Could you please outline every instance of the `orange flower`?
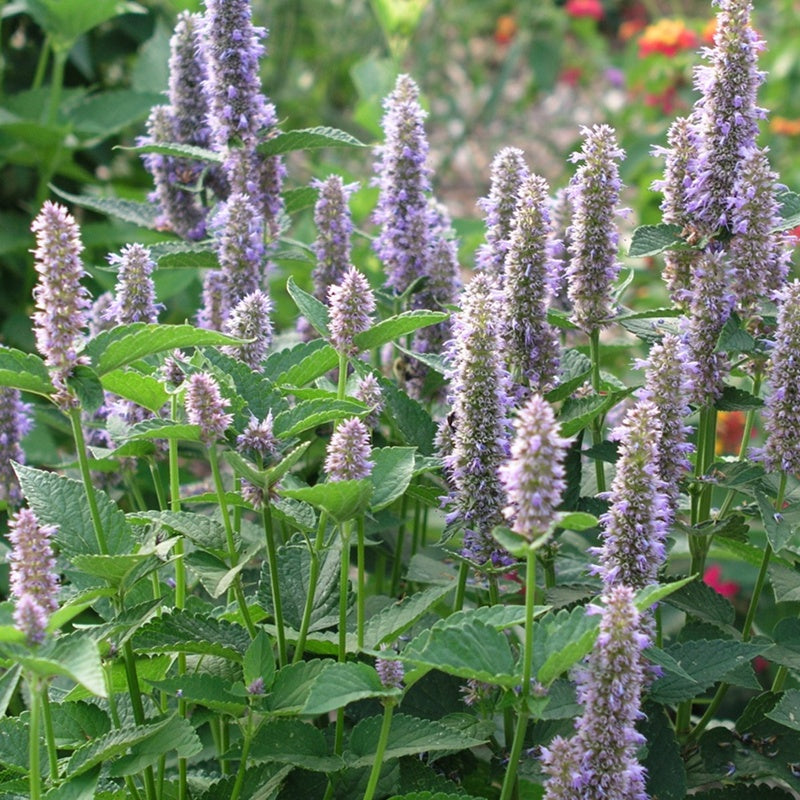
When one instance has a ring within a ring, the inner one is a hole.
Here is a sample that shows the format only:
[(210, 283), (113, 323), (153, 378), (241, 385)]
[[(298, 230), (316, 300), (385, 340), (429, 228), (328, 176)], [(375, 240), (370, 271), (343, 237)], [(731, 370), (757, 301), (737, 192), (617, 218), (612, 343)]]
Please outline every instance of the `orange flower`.
[(598, 21), (602, 19), (604, 15), (604, 11), (602, 3), (598, 0), (567, 0), (565, 10), (568, 15), (575, 18), (588, 17)]
[(647, 27), (639, 41), (639, 56), (644, 57), (652, 53), (661, 53), (668, 56), (674, 56), (677, 52), (695, 47), (698, 43), (697, 33), (687, 28), (682, 19), (669, 19), (665, 18)]
[[(739, 451), (745, 423), (745, 413), (741, 411), (719, 411), (717, 418), (717, 428), (715, 440), (715, 455), (734, 454)], [(753, 432), (751, 430), (751, 439)]]
[(495, 42), (500, 45), (506, 45), (512, 40), (517, 30), (517, 24), (514, 17), (510, 15), (500, 15), (497, 20), (494, 35)]
[(701, 34), (701, 39), (702, 43), (709, 46), (713, 46), (714, 42), (714, 37), (716, 33), (717, 23), (716, 16), (706, 23)]
[(800, 135), (800, 119), (789, 119), (779, 116), (775, 116), (770, 122), (769, 126), (771, 131), (779, 135), (794, 136)]
[(646, 27), (645, 21), (638, 19), (630, 19), (621, 23), (618, 30), (618, 38), (622, 41), (627, 41), (631, 39)]

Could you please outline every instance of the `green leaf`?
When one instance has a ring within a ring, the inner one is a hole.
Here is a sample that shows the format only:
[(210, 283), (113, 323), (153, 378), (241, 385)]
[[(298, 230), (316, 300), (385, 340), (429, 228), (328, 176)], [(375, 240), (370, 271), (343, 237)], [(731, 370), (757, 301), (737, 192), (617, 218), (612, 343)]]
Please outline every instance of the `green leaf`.
[(57, 747), (61, 749), (73, 749), (84, 744), (88, 740), (107, 733), (111, 728), (111, 722), (107, 713), (94, 704), (82, 701), (51, 704), (53, 732)]
[(772, 711), (765, 715), (770, 719), (793, 730), (800, 731), (800, 690), (794, 689), (790, 689), (783, 693), (777, 705)]
[(425, 589), (407, 596), (400, 601), (385, 607), (378, 613), (368, 618), (365, 623), (364, 630), (364, 643), (369, 648), (376, 649), (382, 644), (391, 642), (409, 628), (452, 590), (451, 586), (438, 586)]
[(67, 118), (79, 136), (97, 139), (105, 139), (120, 132), (127, 127), (146, 118), (153, 106), (163, 102), (163, 95), (150, 92), (145, 93), (125, 89), (117, 89), (98, 92), (87, 96), (70, 108)]
[(761, 518), (763, 522), (768, 540), (774, 552), (779, 553), (791, 542), (794, 531), (791, 525), (784, 518), (782, 514), (776, 513), (774, 504), (770, 502), (766, 495), (756, 489), (755, 494)]
[(516, 685), (519, 679), (507, 636), (476, 619), (467, 619), (457, 627), (442, 627), (438, 624), (415, 637), (401, 653), (400, 660), (414, 664), (434, 668), (450, 674), (465, 678), (471, 678), (488, 683), (509, 687)]
[(27, 0), (26, 7), (36, 21), (47, 33), (64, 46), (71, 47), (80, 36), (104, 22), (122, 14), (131, 13), (144, 13), (145, 9), (136, 3), (119, 0), (96, 0), (88, 5), (82, 0)]
[(216, 253), (206, 244), (181, 241), (182, 242), (163, 242), (155, 244), (150, 247), (151, 255), (156, 262), (158, 270), (179, 269), (201, 269), (208, 268), (215, 269), (219, 268), (219, 262)]
[(641, 589), (636, 593), (635, 602), (636, 607), (640, 612), (644, 612), (652, 606), (695, 580), (694, 575), (681, 579), (664, 584), (654, 584)]
[[(55, 525), (59, 528), (55, 538), (65, 555), (100, 553), (92, 521), (92, 517), (84, 486), (81, 482), (49, 472), (22, 465), (14, 465), (23, 493), (42, 524)], [(122, 511), (102, 490), (95, 488), (95, 497), (103, 530), (110, 555), (129, 552), (133, 543), (132, 536)]]
[(562, 356), (559, 365), (558, 386), (546, 394), (547, 402), (554, 403), (565, 399), (588, 380), (591, 374), (591, 361), (585, 354), (573, 349), (567, 349)]
[(129, 514), (127, 518), (133, 524), (151, 524), (163, 527), (172, 532), (184, 536), (200, 548), (214, 551), (227, 552), (227, 544), (225, 530), (221, 523), (203, 514), (184, 512), (160, 511), (148, 511)]
[(117, 148), (139, 154), (153, 153), (208, 163), (219, 164), (223, 163), (222, 153), (192, 145), (177, 143), (159, 143)]
[(347, 663), (329, 663), (312, 687), (301, 713), (312, 715), (324, 714), (343, 707), (352, 702), (373, 697), (391, 697), (399, 695), (401, 690), (384, 687), (375, 669), (364, 663), (349, 662)]
[(301, 313), (321, 336), (327, 339), (330, 335), (328, 324), (328, 309), (326, 305), (318, 300), (312, 295), (301, 289), (290, 275), (286, 284), (287, 291), (294, 301)]
[(344, 762), (340, 756), (328, 754), (328, 747), (322, 731), (312, 725), (298, 720), (276, 719), (265, 722), (259, 729), (251, 744), (248, 757), (252, 762), (274, 762), (288, 764), (308, 770), (326, 773), (340, 771), (344, 766)]
[(773, 631), (774, 644), (764, 653), (764, 658), (770, 661), (794, 670), (800, 669), (800, 619), (788, 617), (781, 620), (775, 627)]
[(373, 486), (373, 490), (370, 507), (373, 512), (378, 511), (388, 506), (403, 495), (409, 485), (415, 471), (415, 457), (416, 447), (385, 447), (373, 449), (371, 458), (374, 463), (370, 477)]
[(683, 800), (687, 795), (687, 781), (686, 770), (679, 745), (676, 739), (674, 730), (665, 709), (654, 704), (646, 704), (644, 718), (637, 727), (647, 739), (647, 757), (642, 761), (647, 771), (646, 789), (649, 796), (663, 800)]
[[(474, 738), (454, 728), (437, 721), (418, 718), (402, 714), (396, 714), (392, 717), (388, 743), (383, 757), (384, 761), (405, 756), (416, 755), (423, 752), (456, 751), (479, 746), (489, 738)], [(362, 720), (353, 728), (345, 755), (350, 767), (354, 768), (370, 766), (374, 762), (382, 721), (381, 716), (373, 716)]]
[(102, 378), (102, 386), (106, 391), (131, 401), (155, 413), (159, 412), (169, 400), (169, 395), (160, 381), (155, 377), (130, 370), (119, 369), (105, 374)]
[[(301, 361), (287, 370), (280, 378), (280, 383), (296, 386), (303, 386), (336, 368), (339, 362), (339, 358), (335, 349), (321, 340), (314, 340), (311, 344), (316, 346), (307, 348), (309, 352)], [(269, 358), (266, 364), (269, 365)]]
[(712, 624), (730, 635), (738, 635), (734, 626), (735, 618), (735, 610), (731, 602), (702, 581), (694, 580), (674, 593), (666, 600), (669, 604), (695, 618)]
[(160, 324), (133, 323), (102, 332), (87, 342), (85, 352), (90, 357), (95, 368), (101, 376), (146, 356), (184, 347), (216, 346), (237, 344), (241, 340), (219, 332), (198, 328), (188, 324), (172, 325)]
[(777, 199), (780, 204), (779, 212), (783, 222), (775, 229), (781, 231), (790, 230), (800, 225), (800, 195), (790, 191), (778, 193)]
[(284, 205), (284, 210), (288, 216), (315, 205), (318, 195), (317, 189), (309, 186), (301, 187), (303, 186), (287, 190), (283, 193)]
[(735, 352), (744, 353), (748, 353), (753, 352), (756, 348), (756, 341), (750, 333), (745, 330), (739, 317), (735, 314), (731, 314), (726, 321), (720, 334), (715, 348), (715, 352), (724, 352), (731, 353)]
[(259, 543), (250, 546), (244, 554), (240, 554), (240, 559), (235, 567), (230, 567), (226, 561), (207, 552), (197, 551), (188, 554), (184, 559), (186, 565), (198, 578), (206, 591), (215, 599), (228, 591), (246, 566), (249, 559), (264, 546)]
[(249, 687), (255, 680), (260, 678), (263, 682), (266, 691), (270, 688), (274, 679), (276, 670), (275, 659), (271, 642), (265, 631), (261, 630), (252, 641), (244, 655), (243, 662), (243, 677), (245, 686)]
[(136, 743), (128, 754), (115, 759), (109, 770), (111, 777), (138, 776), (144, 769), (157, 763), (163, 758), (165, 753), (175, 753), (178, 758), (188, 758), (202, 751), (202, 744), (190, 721), (178, 716), (173, 716), (168, 719), (168, 724), (161, 728), (153, 735)]
[(373, 490), (373, 485), (369, 479), (358, 480), (338, 481), (317, 484), (312, 487), (304, 487), (296, 489), (278, 489), (280, 495), (302, 501), (327, 512), (331, 518), (339, 523), (352, 518), (364, 512), (368, 506)]
[(48, 791), (45, 796), (46, 800), (94, 800), (98, 796), (97, 785), (102, 767), (98, 766), (94, 769), (86, 772), (76, 777), (70, 777), (58, 786)]
[(599, 522), (596, 516), (583, 512), (569, 512), (557, 517), (557, 526), (566, 530), (575, 531), (585, 531), (597, 527)]
[(202, 614), (196, 614), (181, 610), (177, 610), (152, 620), (140, 630), (133, 642), (134, 648), (137, 652), (150, 653), (182, 653), (217, 656), (241, 663), (244, 655), (250, 643), (250, 637), (244, 627)]
[(147, 419), (130, 426), (125, 433), (125, 442), (155, 439), (191, 441), (196, 442), (201, 441), (201, 433), (199, 424), (181, 423), (166, 419)]
[(172, 696), (179, 697), (188, 702), (203, 706), (220, 714), (237, 717), (244, 713), (248, 705), (246, 697), (241, 694), (236, 694), (230, 691), (231, 682), (217, 675), (203, 673), (188, 673), (177, 677), (147, 681), (156, 688)]
[(310, 445), (310, 442), (303, 442), (291, 451), (276, 465), (266, 471), (266, 483), (271, 486), (278, 482), (282, 477), (288, 473), (291, 469), (301, 458)]
[[(5, 671), (0, 677), (0, 718), (5, 716), (9, 704), (16, 691), (21, 675), (21, 665), (14, 665)], [(0, 754), (0, 762), (3, 758)]]
[(141, 552), (134, 554), (120, 554), (114, 555), (92, 554), (82, 554), (73, 556), (70, 561), (76, 568), (86, 574), (102, 578), (114, 587), (120, 587), (135, 569), (139, 575), (144, 566), (146, 575), (164, 565), (164, 560), (156, 556), (151, 552)]
[(53, 186), (53, 190), (56, 194), (74, 204), (97, 212), (104, 215), (109, 215), (151, 230), (156, 230), (158, 226), (159, 210), (157, 206), (153, 204), (115, 198), (98, 197), (86, 195), (75, 195)]
[(491, 532), (492, 536), (502, 548), (517, 559), (521, 559), (525, 558), (528, 551), (532, 548), (533, 544), (529, 538), (504, 526), (496, 526)]
[(610, 392), (605, 395), (594, 395), (589, 397), (575, 398), (568, 398), (563, 405), (558, 419), (561, 427), (561, 435), (565, 438), (570, 438), (583, 429), (590, 425), (594, 419), (612, 408), (625, 397), (632, 393), (635, 389), (631, 388), (623, 391)]
[(655, 225), (641, 225), (634, 230), (631, 244), (628, 255), (632, 257), (649, 257), (657, 255), (668, 249), (685, 246), (685, 242), (681, 237), (682, 229), (680, 225), (662, 223)]
[(413, 332), (421, 328), (441, 322), (449, 317), (449, 313), (423, 310), (412, 310), (384, 320), (356, 336), (354, 342), (360, 352), (381, 346), (395, 339)]
[[(28, 788), (29, 758), (29, 725), (17, 717), (5, 717), (0, 720), (0, 762), (7, 778), (7, 772), (19, 773), (25, 776), (25, 784), (22, 795), (12, 795), (14, 800), (30, 797), (25, 792)], [(44, 741), (41, 741), (40, 757), (45, 759), (42, 763), (47, 763), (47, 755)]]
[(587, 614), (586, 609), (580, 605), (571, 611), (562, 610), (555, 614), (551, 613), (546, 615), (534, 625), (533, 638), (533, 673), (542, 684), (548, 685), (588, 653), (592, 648), (597, 635), (600, 616)]
[(430, 415), (420, 403), (398, 388), (395, 383), (382, 376), (376, 376), (387, 408), (396, 427), (405, 444), (416, 447), (420, 454), (424, 456), (432, 455), (434, 451), (434, 439), (438, 428)]
[(761, 408), (764, 404), (762, 399), (740, 388), (731, 386), (725, 386), (721, 395), (714, 403), (715, 409), (726, 411), (748, 411), (754, 409)]
[(310, 691), (323, 671), (334, 662), (328, 659), (315, 659), (285, 666), (278, 671), (270, 693), (267, 697), (267, 705), (272, 714), (289, 714), (296, 715), (306, 703)]
[(54, 390), (47, 367), (39, 356), (32, 354), (28, 354), (18, 350), (0, 345), (0, 385), (18, 389), (47, 397), (51, 395)]
[[(800, 572), (784, 563), (776, 563), (774, 556), (769, 567), (769, 575), (776, 603), (800, 601)], [(752, 548), (760, 554), (759, 563), (763, 557), (763, 553), (760, 548)]]
[(273, 429), (275, 436), (281, 439), (291, 438), (302, 432), (321, 425), (348, 417), (361, 415), (367, 412), (366, 405), (357, 401), (347, 400), (314, 399), (301, 402), (286, 411), (278, 414), (273, 421)]
[(364, 147), (368, 146), (351, 135), (341, 130), (325, 126), (279, 133), (258, 145), (257, 150), (263, 155), (273, 156), (299, 150), (309, 150), (330, 147)]

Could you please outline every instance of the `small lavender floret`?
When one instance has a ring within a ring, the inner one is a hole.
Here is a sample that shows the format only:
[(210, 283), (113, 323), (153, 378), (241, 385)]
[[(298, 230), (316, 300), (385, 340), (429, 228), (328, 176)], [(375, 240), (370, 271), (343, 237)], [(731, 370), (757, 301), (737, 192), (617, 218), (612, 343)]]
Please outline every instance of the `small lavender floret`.
[(89, 316), (89, 333), (90, 337), (94, 337), (104, 330), (108, 330), (115, 326), (116, 322), (110, 315), (109, 309), (114, 305), (114, 295), (112, 291), (107, 291), (96, 297), (92, 304)]
[(574, 210), (573, 223), (569, 232), (571, 238), (569, 250), (571, 259), (568, 271), (568, 297), (573, 307), (572, 320), (587, 333), (608, 324), (612, 314), (611, 301), (612, 286), (621, 266), (617, 259), (618, 234), (614, 217), (618, 213), (617, 205), (622, 185), (619, 175), (618, 160), (624, 156), (624, 151), (618, 146), (614, 130), (609, 125), (595, 125), (592, 129), (583, 127), (584, 143), (581, 152), (573, 155), (572, 161), (584, 161), (570, 182), (569, 191)]
[(64, 407), (72, 404), (65, 382), (76, 366), (86, 363), (85, 357), (78, 357), (78, 350), (83, 341), (89, 318), (88, 311), (91, 307), (89, 293), (80, 282), (85, 273), (80, 255), (84, 249), (77, 223), (63, 206), (47, 201), (31, 226), (36, 236), (35, 268), (40, 278), (32, 293), (37, 307), (33, 317), (36, 345), (51, 370), (52, 381), (58, 392), (57, 401)]
[(372, 315), (376, 307), (375, 297), (366, 277), (355, 268), (351, 266), (338, 285), (331, 285), (328, 291), (330, 341), (337, 351), (350, 355), (357, 353), (359, 348), (353, 343), (356, 336), (370, 327)]
[(620, 440), (616, 474), (610, 491), (611, 507), (601, 518), (603, 529), (603, 546), (591, 550), (599, 557), (600, 565), (592, 569), (595, 573), (600, 574), (607, 588), (621, 584), (638, 589), (656, 582), (658, 570), (665, 558), (666, 519), (669, 502), (659, 470), (659, 447), (661, 433), (657, 407), (649, 400), (640, 400), (626, 415), (621, 426), (614, 431), (614, 436)]
[(57, 597), (59, 580), (50, 540), (57, 530), (54, 526), (41, 526), (35, 512), (23, 507), (9, 523), (8, 539), (12, 546), (12, 550), (8, 557), (10, 564), (10, 592), (16, 600), (14, 616), (16, 627), (26, 634), (29, 644), (38, 644), (44, 640), (47, 622), (50, 616), (58, 607)]
[(141, 244), (130, 244), (123, 248), (120, 255), (112, 254), (108, 257), (109, 263), (118, 267), (117, 282), (114, 301), (106, 312), (117, 324), (125, 324), (137, 322), (156, 323), (160, 306), (156, 302), (155, 286), (151, 275), (156, 266), (149, 249)]
[(332, 435), (328, 447), (324, 467), (330, 481), (334, 482), (352, 480), (360, 480), (370, 476), (374, 463), (369, 458), (371, 451), (369, 432), (364, 423), (356, 416), (342, 421)]
[(7, 387), (0, 387), (0, 500), (6, 501), (12, 508), (18, 506), (23, 500), (18, 480), (12, 466), (12, 462), (25, 464), (25, 454), (20, 444), (23, 437), (29, 433), (32, 427), (31, 408), (30, 404), (22, 402), (19, 390)]
[(263, 695), (265, 690), (265, 682), (263, 677), (258, 676), (249, 684), (246, 690), (248, 695), (254, 696)]
[(393, 91), (384, 103), (385, 113), (382, 124), (386, 142), (376, 150), (377, 158), (375, 168), (379, 190), (379, 198), (373, 220), (381, 229), (375, 242), (375, 250), (382, 262), (387, 273), (386, 286), (401, 295), (416, 279), (429, 274), (430, 216), (427, 195), (430, 191), (430, 170), (426, 165), (428, 146), (423, 123), (426, 115), (419, 104), (419, 88), (408, 75), (399, 75)]
[(505, 311), (507, 326), (507, 351), (509, 370), (513, 380), (525, 390), (544, 391), (550, 388), (556, 376), (559, 356), (559, 336), (546, 319), (551, 277), (557, 269), (557, 264), (551, 259), (548, 244), (549, 233), (548, 188), (546, 180), (534, 174), (524, 179), (519, 189), (517, 205), (508, 241), (504, 267)]
[(274, 434), (273, 427), (273, 416), (270, 410), (265, 418), (259, 421), (255, 417), (251, 418), (242, 434), (237, 437), (237, 449), (245, 451), (251, 451), (264, 460), (271, 458), (278, 451), (278, 441)]
[(604, 597), (605, 608), (590, 607), (587, 611), (602, 614), (599, 634), (585, 669), (578, 674), (577, 698), (584, 708), (582, 715), (575, 721), (576, 733), (569, 741), (558, 736), (542, 753), (543, 770), (548, 776), (545, 786), (545, 800), (648, 800), (645, 785), (646, 772), (635, 756), (645, 739), (636, 729), (636, 722), (645, 716), (641, 710), (641, 698), (646, 676), (642, 653), (649, 644), (648, 637), (641, 633), (641, 617), (634, 604), (634, 591), (629, 587), (620, 585), (609, 589)]
[(222, 438), (226, 430), (232, 422), (234, 416), (224, 412), (228, 404), (221, 396), (218, 384), (210, 374), (200, 372), (192, 374), (187, 381), (185, 403), (188, 421), (192, 424), (199, 426), (201, 439), (205, 444), (210, 445)]
[(263, 219), (263, 224), (271, 248), (279, 231), (279, 216), (283, 208), (283, 201), (281, 193), (286, 170), (285, 164), (280, 156), (265, 156), (252, 147), (224, 147), (222, 168), (231, 194), (244, 194), (250, 197), (254, 211)]
[(479, 199), (478, 204), (485, 214), (486, 243), (479, 247), (476, 259), (478, 268), (487, 271), (502, 283), (504, 278), (504, 263), (509, 247), (509, 242), (519, 191), (528, 174), (528, 169), (521, 150), (511, 147), (506, 147), (498, 152), (491, 163), (489, 196)]
[(404, 666), (402, 661), (385, 659), (378, 657), (375, 662), (375, 668), (384, 687), (389, 688), (402, 688), (404, 676)]
[(796, 280), (787, 285), (778, 296), (779, 306), (777, 330), (775, 336), (775, 343), (768, 362), (766, 376), (770, 390), (765, 399), (764, 424), (766, 439), (764, 451), (767, 470), (780, 470), (795, 476), (800, 475), (800, 282)]
[(503, 511), (513, 530), (532, 541), (544, 535), (548, 530), (553, 520), (556, 508), (566, 487), (564, 462), (568, 442), (559, 435), (559, 427), (552, 408), (540, 395), (533, 394), (521, 410), (515, 422), (515, 435), (511, 447), (511, 458), (499, 467), (500, 477), (505, 487), (509, 503)]
[(368, 373), (361, 378), (358, 383), (354, 392), (354, 397), (359, 400), (372, 409), (371, 412), (364, 417), (364, 421), (368, 428), (373, 428), (378, 424), (379, 418), (384, 406), (384, 402), (380, 385), (377, 379), (373, 373)]
[(230, 313), (230, 305), (228, 299), (226, 274), (221, 270), (212, 269), (206, 272), (203, 280), (202, 303), (197, 315), (197, 323), (199, 327), (211, 330), (221, 331)]
[(223, 326), (225, 333), (244, 339), (252, 339), (253, 341), (240, 345), (221, 347), (222, 352), (240, 360), (256, 371), (261, 371), (264, 357), (272, 342), (273, 328), (271, 319), (272, 301), (264, 292), (257, 290), (242, 299), (233, 309)]

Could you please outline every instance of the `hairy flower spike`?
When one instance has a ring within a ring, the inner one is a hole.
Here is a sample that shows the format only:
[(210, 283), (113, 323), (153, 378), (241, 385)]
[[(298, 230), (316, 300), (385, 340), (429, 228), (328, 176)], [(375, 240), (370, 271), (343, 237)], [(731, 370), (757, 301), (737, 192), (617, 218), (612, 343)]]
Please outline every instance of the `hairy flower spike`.
[(330, 286), (328, 290), (329, 313), (330, 319), (329, 323), (331, 343), (337, 351), (350, 355), (357, 353), (358, 349), (354, 342), (355, 336), (369, 328), (371, 323), (371, 316), (376, 306), (375, 297), (365, 276), (355, 268), (351, 266), (342, 279), (341, 284)]
[(267, 417), (260, 421), (252, 417), (242, 434), (237, 437), (237, 448), (246, 451), (252, 451), (264, 460), (271, 458), (278, 451), (278, 441), (273, 432), (273, 413), (269, 411)]
[(573, 209), (567, 186), (556, 191), (550, 203), (550, 228), (548, 238), (548, 250), (551, 257), (552, 272), (549, 277), (550, 289), (554, 303), (559, 307), (568, 308), (567, 287), (567, 272), (569, 264), (569, 248), (571, 240), (571, 230), (573, 218)]
[(70, 406), (72, 401), (66, 388), (66, 381), (76, 366), (86, 362), (77, 353), (87, 327), (91, 302), (88, 292), (79, 282), (85, 273), (80, 255), (83, 250), (79, 229), (74, 219), (63, 206), (47, 201), (32, 225), (37, 245), (34, 251), (35, 265), (40, 280), (32, 292), (37, 307), (33, 317), (37, 349), (45, 357), (45, 362), (52, 370), (52, 381), (58, 392), (59, 405)]
[(199, 426), (201, 439), (206, 445), (211, 445), (223, 437), (226, 430), (232, 422), (233, 416), (224, 412), (228, 405), (221, 396), (218, 384), (212, 376), (206, 373), (193, 373), (187, 381), (185, 404), (189, 422)]
[(485, 212), (486, 235), (486, 243), (479, 248), (477, 255), (477, 266), (495, 276), (502, 284), (504, 277), (504, 265), (520, 188), (528, 175), (528, 169), (521, 150), (508, 146), (498, 152), (491, 164), (490, 190), (488, 196), (479, 200), (478, 205)]
[(543, 178), (533, 175), (524, 180), (519, 190), (518, 200), (504, 265), (505, 311), (507, 326), (508, 362), (513, 381), (532, 391), (546, 391), (555, 379), (558, 365), (559, 341), (557, 332), (546, 320), (551, 276), (558, 268), (549, 253), (548, 240), (550, 222), (548, 208), (548, 186)]
[(592, 550), (599, 557), (600, 565), (593, 571), (600, 574), (607, 588), (621, 584), (638, 589), (656, 582), (657, 571), (665, 558), (666, 517), (668, 509), (668, 500), (659, 470), (659, 444), (662, 436), (657, 406), (648, 400), (640, 400), (628, 412), (623, 423), (614, 433), (620, 442), (617, 468), (610, 494), (612, 504), (608, 512), (601, 517), (603, 528), (603, 546)]
[(376, 657), (375, 668), (384, 687), (389, 688), (401, 688), (403, 684), (404, 674), (404, 667), (403, 662), (396, 660), (390, 660)]
[(383, 411), (384, 403), (382, 393), (378, 380), (373, 373), (369, 373), (360, 379), (354, 392), (354, 397), (359, 400), (372, 409), (370, 413), (364, 417), (365, 424), (370, 428), (377, 426), (382, 409)]
[(604, 598), (605, 608), (591, 608), (594, 613), (601, 613), (600, 632), (585, 669), (578, 676), (577, 699), (585, 708), (575, 724), (576, 734), (568, 741), (558, 736), (541, 755), (547, 777), (544, 800), (610, 800), (648, 800), (645, 785), (646, 772), (636, 758), (636, 752), (645, 739), (635, 728), (636, 722), (644, 716), (641, 710), (641, 698), (646, 675), (641, 652), (649, 645), (648, 637), (641, 633), (641, 618), (635, 606), (633, 589), (621, 585), (608, 589)]
[(262, 224), (268, 234), (270, 247), (274, 246), (274, 240), (279, 231), (279, 215), (283, 208), (281, 192), (286, 170), (285, 164), (280, 156), (264, 156), (254, 149), (247, 147), (232, 147), (224, 149), (223, 169), (231, 194), (244, 194), (250, 198), (254, 211), (263, 218)]
[(766, 440), (764, 451), (767, 469), (783, 471), (791, 475), (800, 476), (800, 282), (796, 280), (787, 285), (779, 295), (778, 327), (775, 336), (775, 344), (768, 363), (766, 375), (770, 391), (765, 400), (764, 425)]
[(453, 317), (452, 368), (449, 377), (451, 382), (452, 428), (449, 445), (452, 451), (444, 454), (444, 461), (452, 487), (450, 501), (452, 510), (447, 521), (459, 521), (465, 524), (464, 555), (480, 565), (489, 561), (501, 563), (507, 556), (494, 542), (490, 534), (493, 527), (503, 521), (502, 509), (506, 503), (504, 488), (499, 478), (498, 468), (508, 455), (509, 443), (508, 411), (510, 403), (508, 393), (509, 379), (504, 364), (502, 332), (502, 295), (495, 281), (486, 273), (478, 273), (464, 289), (460, 311)]
[(52, 526), (41, 526), (33, 510), (23, 508), (9, 523), (10, 530), (8, 537), (13, 549), (8, 557), (10, 564), (10, 589), (17, 602), (13, 618), (18, 629), (25, 633), (30, 644), (39, 644), (44, 640), (48, 618), (58, 607), (57, 598), (59, 579), (55, 569), (55, 561), (50, 541), (57, 529)]
[(261, 363), (272, 342), (273, 328), (271, 319), (272, 301), (264, 292), (257, 290), (242, 299), (232, 310), (230, 316), (223, 326), (226, 333), (244, 339), (254, 340), (241, 345), (221, 347), (222, 352), (243, 362), (255, 371), (263, 371)]
[(744, 156), (755, 147), (758, 133), (758, 120), (765, 117), (765, 111), (756, 105), (757, 91), (765, 76), (757, 68), (758, 53), (764, 46), (751, 24), (751, 0), (719, 0), (719, 10), (713, 48), (704, 51), (711, 64), (696, 68), (695, 86), (701, 93), (692, 116), (698, 133), (698, 153), (692, 180), (687, 190), (687, 209), (703, 233), (712, 233), (720, 227), (730, 227), (735, 198), (734, 185)]
[(559, 427), (552, 408), (540, 395), (533, 394), (520, 411), (515, 423), (516, 434), (511, 446), (511, 459), (500, 466), (500, 476), (506, 490), (509, 504), (503, 512), (512, 525), (514, 531), (533, 541), (546, 533), (552, 521), (563, 492), (566, 487), (564, 461), (568, 442), (559, 435)]
[(0, 500), (6, 501), (12, 508), (18, 506), (23, 500), (18, 480), (12, 466), (12, 461), (25, 464), (25, 455), (20, 443), (24, 436), (30, 432), (32, 426), (31, 415), (32, 410), (29, 404), (22, 402), (19, 390), (7, 387), (0, 387)]
[(351, 239), (353, 228), (352, 218), (349, 207), (349, 198), (358, 187), (357, 183), (345, 184), (340, 176), (332, 175), (323, 181), (314, 180), (311, 185), (319, 191), (314, 211), (314, 218), (317, 234), (313, 247), (317, 263), (312, 275), (314, 284), (314, 296), (321, 301), (325, 301), (329, 286), (339, 283), (351, 264)]
[(430, 227), (430, 212), (426, 194), (430, 192), (430, 170), (426, 165), (428, 146), (423, 124), (426, 115), (419, 104), (419, 88), (408, 75), (399, 75), (394, 89), (385, 102), (383, 124), (385, 142), (377, 151), (375, 170), (380, 193), (373, 221), (381, 228), (375, 243), (375, 250), (384, 265), (387, 275), (386, 286), (401, 294), (416, 280), (428, 274), (429, 269)]
[(371, 450), (369, 432), (363, 422), (357, 416), (342, 421), (332, 435), (328, 447), (324, 467), (330, 481), (334, 482), (366, 479), (370, 474), (375, 463), (369, 460)]
[(199, 327), (211, 330), (221, 331), (230, 313), (230, 306), (227, 295), (227, 283), (225, 273), (221, 270), (208, 270), (203, 278), (202, 305), (197, 315), (197, 323)]
[(620, 180), (617, 160), (625, 154), (618, 146), (614, 130), (609, 125), (595, 125), (592, 129), (582, 128), (585, 139), (582, 151), (573, 155), (573, 161), (583, 161), (570, 183), (569, 190), (574, 212), (569, 253), (571, 258), (568, 274), (568, 296), (573, 308), (572, 320), (587, 333), (607, 324), (611, 314), (611, 290), (620, 268), (617, 258), (618, 234), (614, 218), (622, 185)]
[(159, 306), (156, 302), (155, 293), (155, 286), (151, 275), (156, 266), (149, 249), (140, 244), (130, 244), (123, 248), (120, 255), (112, 254), (108, 257), (109, 263), (118, 267), (116, 294), (115, 300), (106, 313), (118, 324), (125, 324), (137, 322), (153, 323), (157, 321)]

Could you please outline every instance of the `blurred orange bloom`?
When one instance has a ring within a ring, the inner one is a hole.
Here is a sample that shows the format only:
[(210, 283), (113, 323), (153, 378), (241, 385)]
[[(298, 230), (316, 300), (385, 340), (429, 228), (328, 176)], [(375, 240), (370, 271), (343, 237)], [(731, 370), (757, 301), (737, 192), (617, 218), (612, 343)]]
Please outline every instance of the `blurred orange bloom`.
[(769, 127), (771, 131), (780, 135), (792, 136), (796, 136), (800, 135), (800, 119), (789, 119), (777, 116), (770, 121)]
[(715, 455), (738, 454), (745, 423), (745, 413), (741, 411), (719, 411), (717, 418), (717, 428), (715, 440)]
[(497, 44), (504, 45), (508, 44), (513, 38), (517, 30), (517, 24), (515, 18), (510, 15), (500, 15), (497, 20), (494, 35), (494, 39)]
[(661, 53), (668, 56), (674, 56), (677, 52), (697, 46), (699, 42), (697, 34), (686, 26), (682, 19), (668, 19), (664, 18), (647, 27), (644, 31), (639, 41), (639, 56), (643, 57), (653, 53)]
[(716, 16), (706, 23), (701, 34), (701, 40), (703, 44), (710, 46), (714, 45), (714, 37), (716, 32), (717, 24)]
[(598, 21), (602, 19), (604, 15), (604, 10), (600, 0), (567, 0), (565, 10), (568, 15), (577, 18), (588, 17)]
[(618, 30), (618, 36), (621, 41), (627, 41), (631, 39), (642, 30), (646, 27), (646, 22), (640, 19), (630, 19), (621, 23)]

